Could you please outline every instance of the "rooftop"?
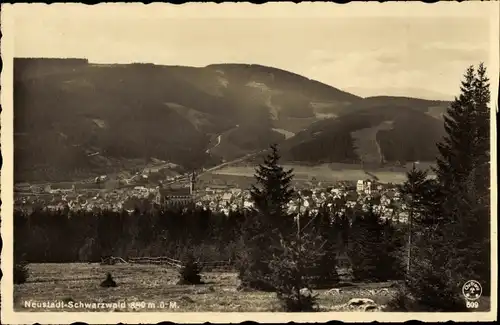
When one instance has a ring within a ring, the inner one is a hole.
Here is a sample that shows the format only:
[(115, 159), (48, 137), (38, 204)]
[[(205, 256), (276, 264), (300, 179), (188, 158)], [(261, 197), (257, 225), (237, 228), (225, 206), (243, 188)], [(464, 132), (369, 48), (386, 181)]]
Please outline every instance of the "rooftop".
[(183, 188), (170, 188), (160, 189), (160, 195), (164, 197), (168, 197), (191, 196), (190, 189), (191, 188), (185, 188), (181, 187)]

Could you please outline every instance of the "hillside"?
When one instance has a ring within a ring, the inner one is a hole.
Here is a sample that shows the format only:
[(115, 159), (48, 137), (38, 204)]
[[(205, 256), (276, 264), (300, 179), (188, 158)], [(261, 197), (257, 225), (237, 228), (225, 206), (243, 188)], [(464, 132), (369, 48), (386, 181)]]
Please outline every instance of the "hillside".
[(436, 142), (440, 140), (444, 134), (443, 122), (439, 119), (432, 117), (421, 107), (412, 108), (395, 104), (391, 104), (371, 106), (361, 101), (361, 107), (353, 107), (352, 112), (334, 119), (329, 119), (315, 123), (289, 140), (284, 145), (285, 156), (286, 160), (318, 163), (335, 162), (365, 164), (374, 166), (387, 164), (402, 164), (413, 161), (433, 161), (437, 153)]
[[(271, 143), (284, 143), (287, 158), (301, 161), (320, 162), (325, 160), (340, 161), (356, 161), (364, 157), (363, 150), (375, 151), (371, 132), (354, 135), (364, 149), (354, 151), (352, 133), (362, 127), (375, 127), (384, 121), (378, 117), (366, 117), (361, 112), (375, 108), (374, 112), (389, 108), (384, 119), (395, 120), (394, 129), (381, 129), (375, 132), (386, 160), (406, 160), (414, 156), (422, 160), (431, 156), (416, 139), (422, 130), (443, 127), (439, 117), (447, 103), (388, 97), (381, 97), (364, 99), (316, 81), (282, 70), (258, 65), (220, 64), (200, 68), (146, 64), (93, 64), (81, 59), (14, 59), (15, 181), (46, 180), (70, 180), (118, 170), (126, 165), (156, 158), (178, 164), (188, 169), (210, 166), (264, 149)], [(405, 116), (397, 111), (410, 112), (410, 121), (415, 115), (421, 129), (405, 125)], [(393, 149), (399, 145), (414, 144), (416, 149)], [(431, 143), (439, 132), (425, 134)], [(328, 148), (337, 147), (334, 155)], [(318, 138), (318, 131), (326, 132)]]

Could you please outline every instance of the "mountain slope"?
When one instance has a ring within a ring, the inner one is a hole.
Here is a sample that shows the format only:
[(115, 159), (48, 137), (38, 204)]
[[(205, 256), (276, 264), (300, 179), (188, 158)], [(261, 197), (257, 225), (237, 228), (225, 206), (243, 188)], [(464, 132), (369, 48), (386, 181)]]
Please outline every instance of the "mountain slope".
[(416, 109), (398, 105), (400, 100), (396, 100), (396, 104), (389, 102), (384, 105), (378, 101), (374, 104), (361, 101), (360, 106), (352, 107), (351, 113), (336, 118), (317, 122), (284, 143), (285, 158), (291, 161), (312, 162), (316, 163), (327, 162), (359, 163), (370, 164), (375, 166), (387, 163), (403, 163), (411, 161), (433, 161), (437, 153), (436, 143), (445, 135), (442, 121), (427, 114), (424, 106), (415, 105)]
[[(272, 142), (278, 142), (316, 122), (336, 114), (346, 113), (350, 105), (362, 99), (337, 89), (282, 70), (260, 66), (240, 65), (217, 65), (199, 68), (145, 64), (130, 64), (96, 65), (81, 59), (14, 59), (15, 167), (16, 181), (33, 180), (66, 180), (98, 174), (121, 167), (123, 161), (157, 158), (173, 162), (188, 168), (210, 165), (267, 147)], [(216, 150), (209, 150), (219, 135), (221, 139)]]
[(70, 180), (116, 171), (132, 164), (139, 165), (156, 158), (180, 165), (187, 169), (211, 166), (267, 148), (272, 143), (281, 143), (284, 158), (290, 161), (311, 163), (332, 162), (362, 163), (379, 165), (418, 160), (433, 160), (436, 153), (435, 144), (443, 135), (442, 115), (447, 107), (447, 102), (384, 96), (361, 98), (327, 85), (284, 70), (257, 65), (233, 64), (217, 64), (201, 68), (144, 64), (93, 64), (81, 59), (14, 59), (14, 85), (15, 175), (16, 181), (44, 180)]

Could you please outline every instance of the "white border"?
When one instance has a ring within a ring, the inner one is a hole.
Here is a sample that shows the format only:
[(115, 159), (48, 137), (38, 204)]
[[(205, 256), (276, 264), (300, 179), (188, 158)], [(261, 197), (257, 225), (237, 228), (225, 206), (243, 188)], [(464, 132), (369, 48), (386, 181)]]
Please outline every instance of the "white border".
[[(160, 18), (230, 18), (267, 17), (271, 18), (338, 17), (463, 17), (479, 16), (490, 20), (491, 49), (490, 54), (496, 66), (487, 66), (492, 86), (492, 108), (499, 109), (495, 99), (498, 98), (499, 62), (499, 2), (468, 2), (464, 3), (444, 2), (429, 4), (414, 2), (403, 3), (351, 3), (343, 5), (324, 3), (271, 3), (263, 5), (225, 3), (220, 5), (208, 3), (176, 5), (164, 4), (102, 4), (91, 6), (76, 4), (8, 4), (2, 5), (1, 16), (1, 28), (3, 36), (1, 42), (1, 52), (3, 63), (3, 70), (1, 76), (1, 101), (3, 110), (1, 114), (1, 144), (3, 163), (1, 178), (2, 217), (1, 232), (3, 241), (2, 260), (3, 278), (1, 282), (2, 303), (1, 314), (3, 323), (12, 324), (50, 323), (67, 324), (78, 321), (90, 324), (135, 323), (169, 321), (181, 323), (203, 323), (208, 321), (223, 323), (250, 321), (275, 323), (282, 322), (324, 322), (332, 320), (367, 322), (375, 321), (398, 322), (411, 320), (430, 321), (492, 321), (497, 319), (497, 219), (493, 216), (491, 225), (492, 261), (492, 278), (491, 311), (482, 313), (351, 313), (328, 312), (322, 313), (209, 313), (205, 312), (191, 313), (101, 313), (97, 312), (63, 313), (52, 312), (38, 313), (14, 312), (13, 307), (12, 261), (13, 249), (12, 240), (13, 186), (13, 100), (12, 96), (13, 78), (13, 64), (15, 33), (15, 13), (22, 10), (49, 10), (56, 11), (63, 15), (75, 10), (84, 15), (94, 15), (108, 17), (112, 14), (115, 19), (129, 17), (149, 19)], [(491, 195), (492, 216), (497, 215), (496, 118), (492, 110), (491, 119)]]

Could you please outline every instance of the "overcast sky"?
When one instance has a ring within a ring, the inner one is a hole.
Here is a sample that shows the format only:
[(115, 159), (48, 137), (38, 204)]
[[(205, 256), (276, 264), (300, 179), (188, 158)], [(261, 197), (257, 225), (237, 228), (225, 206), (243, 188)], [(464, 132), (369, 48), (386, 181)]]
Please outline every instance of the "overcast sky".
[(15, 57), (84, 57), (93, 62), (117, 63), (146, 62), (169, 65), (203, 66), (214, 63), (254, 63), (285, 69), (348, 91), (364, 96), (384, 94), (448, 99), (457, 94), (460, 79), (466, 67), (484, 61), (487, 65), (490, 61), (490, 31), (488, 19), (469, 17), (376, 17), (329, 18), (325, 16), (312, 18), (288, 17), (275, 18), (255, 16), (247, 19), (184, 18), (169, 17), (158, 15), (131, 15), (133, 7), (104, 14), (88, 6), (77, 10), (52, 10), (47, 5), (39, 10), (20, 10), (16, 11), (15, 42)]

